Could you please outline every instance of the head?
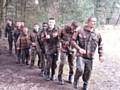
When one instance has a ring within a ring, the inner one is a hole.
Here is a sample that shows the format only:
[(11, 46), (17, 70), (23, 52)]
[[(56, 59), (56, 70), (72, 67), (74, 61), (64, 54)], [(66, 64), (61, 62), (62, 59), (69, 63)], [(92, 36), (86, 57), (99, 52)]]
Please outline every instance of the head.
[(48, 24), (50, 29), (53, 29), (55, 27), (55, 23), (56, 23), (54, 18), (49, 18)]
[(75, 21), (71, 23), (71, 29), (74, 30), (79, 26), (78, 23), (79, 22), (75, 22)]
[(66, 24), (64, 28), (67, 32), (71, 32), (72, 31), (71, 26), (67, 25)]
[(38, 32), (40, 28), (41, 27), (37, 24), (34, 24), (34, 27), (33, 27), (36, 32)]
[(11, 27), (12, 25), (13, 24), (11, 19), (8, 19), (7, 21), (7, 25), (8, 23)]
[(16, 26), (19, 30), (21, 27), (21, 22), (17, 21), (19, 22), (16, 22)]
[(87, 26), (91, 28), (95, 28), (96, 26), (96, 22), (98, 20), (94, 17), (89, 17), (87, 21)]
[(27, 27), (23, 27), (23, 34), (27, 35), (28, 33), (28, 28)]
[(21, 22), (21, 27), (24, 27), (25, 25), (25, 24), (22, 20)]
[(48, 26), (48, 23), (45, 22), (42, 24), (43, 30), (47, 30)]

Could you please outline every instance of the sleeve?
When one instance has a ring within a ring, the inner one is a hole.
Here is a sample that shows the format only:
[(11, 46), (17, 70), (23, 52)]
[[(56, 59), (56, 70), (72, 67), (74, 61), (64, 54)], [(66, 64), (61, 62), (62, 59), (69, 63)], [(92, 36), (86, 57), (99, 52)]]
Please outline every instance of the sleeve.
[(101, 35), (99, 33), (98, 37), (99, 41), (98, 39), (98, 52), (99, 56), (103, 56), (103, 43)]
[(5, 37), (7, 37), (8, 31), (8, 25), (6, 25), (5, 30)]

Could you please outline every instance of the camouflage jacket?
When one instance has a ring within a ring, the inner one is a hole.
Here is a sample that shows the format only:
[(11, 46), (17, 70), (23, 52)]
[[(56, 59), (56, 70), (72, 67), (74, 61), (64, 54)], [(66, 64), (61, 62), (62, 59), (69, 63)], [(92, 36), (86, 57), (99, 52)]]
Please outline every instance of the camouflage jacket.
[(65, 28), (60, 31), (59, 36), (61, 44), (62, 49), (64, 49), (64, 52), (68, 52), (73, 51), (72, 49), (74, 48), (72, 47), (70, 42), (71, 42), (72, 37), (74, 33), (74, 30), (73, 32), (69, 26), (65, 26)]
[[(57, 52), (58, 52), (58, 48), (60, 47), (58, 33), (58, 28), (54, 28), (53, 30), (49, 30), (49, 27), (45, 34), (46, 41), (45, 42), (45, 46), (46, 52), (47, 54), (51, 54)], [(48, 39), (48, 37), (49, 37), (49, 38)]]
[(21, 33), (18, 39), (16, 44), (17, 46), (17, 48), (22, 49), (27, 49), (28, 48), (29, 50), (31, 42), (30, 41), (29, 35), (25, 35), (22, 33)]
[(76, 42), (79, 46), (81, 48), (85, 50), (86, 50), (86, 54), (82, 55), (83, 58), (89, 59), (93, 59), (94, 54), (97, 47), (98, 45), (98, 50), (99, 56), (102, 56), (103, 54), (103, 47), (102, 38), (100, 34), (101, 33), (99, 33), (95, 31), (91, 32), (89, 31), (85, 28), (83, 29), (78, 31), (73, 35), (73, 39), (77, 41)]

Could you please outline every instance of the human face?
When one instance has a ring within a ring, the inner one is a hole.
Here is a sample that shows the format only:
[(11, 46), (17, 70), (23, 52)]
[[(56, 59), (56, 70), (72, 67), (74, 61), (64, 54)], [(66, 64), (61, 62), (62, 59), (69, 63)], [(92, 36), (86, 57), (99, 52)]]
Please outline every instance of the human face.
[(55, 20), (49, 20), (48, 23), (50, 29), (53, 29), (55, 26)]
[(35, 24), (37, 25), (34, 25), (35, 32), (36, 30), (38, 33), (39, 29), (39, 25)]
[(43, 24), (43, 30), (47, 30), (48, 26), (47, 24)]
[(96, 18), (91, 18), (88, 22), (88, 26), (91, 28), (95, 28), (96, 26)]
[(24, 27), (23, 30), (23, 32), (26, 36), (28, 33), (28, 28)]

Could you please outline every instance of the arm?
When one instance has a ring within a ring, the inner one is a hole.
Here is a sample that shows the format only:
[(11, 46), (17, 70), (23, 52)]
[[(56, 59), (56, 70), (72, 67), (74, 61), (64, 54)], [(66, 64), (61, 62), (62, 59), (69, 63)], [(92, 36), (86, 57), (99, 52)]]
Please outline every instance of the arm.
[(5, 37), (7, 37), (8, 33), (8, 25), (6, 25), (5, 30)]
[(103, 47), (102, 38), (100, 34), (99, 33), (98, 39), (99, 37), (98, 46), (98, 50), (99, 58), (100, 62), (103, 62), (104, 61), (103, 52)]
[(83, 49), (81, 48), (80, 47), (76, 42), (79, 32), (77, 31), (73, 34), (72, 38), (71, 43), (73, 47), (77, 49), (77, 51), (81, 54), (85, 54), (87, 52)]

